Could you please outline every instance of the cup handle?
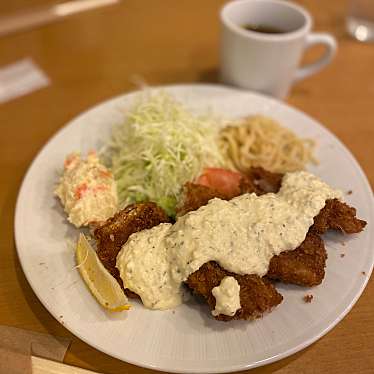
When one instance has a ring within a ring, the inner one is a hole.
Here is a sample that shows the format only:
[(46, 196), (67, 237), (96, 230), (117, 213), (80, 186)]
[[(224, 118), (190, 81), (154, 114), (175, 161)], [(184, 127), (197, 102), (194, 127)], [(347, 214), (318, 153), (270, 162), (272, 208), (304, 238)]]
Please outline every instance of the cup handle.
[(326, 48), (324, 53), (322, 57), (318, 60), (303, 67), (298, 69), (295, 74), (294, 81), (298, 81), (305, 78), (318, 72), (323, 68), (330, 63), (334, 56), (336, 52), (337, 48), (337, 43), (335, 38), (331, 35), (327, 33), (312, 33), (306, 36), (305, 50), (315, 45), (319, 44), (323, 44)]

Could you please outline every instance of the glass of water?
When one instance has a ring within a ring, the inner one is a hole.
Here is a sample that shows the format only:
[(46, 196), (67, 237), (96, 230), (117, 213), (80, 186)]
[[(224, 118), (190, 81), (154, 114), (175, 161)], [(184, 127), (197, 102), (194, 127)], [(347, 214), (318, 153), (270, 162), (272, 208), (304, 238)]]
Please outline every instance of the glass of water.
[(374, 0), (350, 0), (348, 6), (348, 13), (346, 21), (346, 27), (348, 32), (356, 39), (363, 42), (367, 42), (371, 41), (374, 42)]

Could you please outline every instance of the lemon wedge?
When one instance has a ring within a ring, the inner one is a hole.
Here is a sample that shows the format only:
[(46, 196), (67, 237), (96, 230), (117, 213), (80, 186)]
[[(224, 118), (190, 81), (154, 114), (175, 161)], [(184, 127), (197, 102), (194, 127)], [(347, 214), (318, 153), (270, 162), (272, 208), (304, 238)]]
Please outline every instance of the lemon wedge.
[(119, 311), (128, 310), (130, 307), (126, 296), (118, 283), (105, 268), (99, 259), (95, 251), (86, 238), (84, 234), (80, 234), (76, 249), (76, 259), (78, 266), (77, 266), (84, 281), (91, 292), (100, 304), (105, 308), (112, 311)]

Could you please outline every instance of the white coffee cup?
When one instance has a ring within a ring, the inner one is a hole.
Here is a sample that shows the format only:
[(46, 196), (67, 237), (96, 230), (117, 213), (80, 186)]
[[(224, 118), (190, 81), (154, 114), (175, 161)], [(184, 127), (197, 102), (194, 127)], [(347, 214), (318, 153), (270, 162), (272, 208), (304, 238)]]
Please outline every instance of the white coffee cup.
[[(284, 98), (287, 94), (292, 83), (296, 81), (307, 77), (317, 72), (330, 63), (336, 51), (337, 45), (334, 37), (326, 33), (311, 33), (312, 21), (310, 14), (303, 8), (295, 4), (279, 0), (238, 0), (226, 4), (221, 11), (221, 23), (222, 27), (221, 44), (221, 79), (224, 83), (260, 92), (280, 98)], [(303, 67), (298, 68), (304, 50), (316, 44), (322, 44), (326, 46), (324, 55), (317, 61)], [(246, 30), (245, 25), (257, 25), (270, 27), (282, 30), (282, 33), (269, 34)]]

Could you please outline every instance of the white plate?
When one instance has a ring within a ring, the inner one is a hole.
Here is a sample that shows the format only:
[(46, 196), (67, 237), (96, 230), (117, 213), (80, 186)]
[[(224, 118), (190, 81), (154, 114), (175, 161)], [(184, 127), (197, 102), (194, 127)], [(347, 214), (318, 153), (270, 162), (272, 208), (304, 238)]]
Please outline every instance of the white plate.
[[(103, 352), (130, 363), (154, 369), (176, 372), (226, 372), (246, 369), (276, 361), (306, 347), (326, 333), (346, 315), (363, 291), (372, 270), (374, 256), (372, 230), (368, 229), (356, 236), (329, 235), (326, 241), (328, 256), (326, 276), (321, 286), (309, 289), (281, 284), (278, 288), (285, 300), (273, 312), (254, 322), (237, 321), (226, 323), (215, 321), (210, 315), (207, 307), (193, 300), (173, 311), (149, 311), (136, 302), (129, 313), (113, 314), (107, 313), (98, 305), (85, 286), (74, 266), (73, 248), (67, 242), (77, 239), (78, 231), (68, 224), (58, 202), (53, 195), (53, 190), (67, 153), (77, 150), (84, 152), (97, 147), (109, 136), (112, 125), (122, 121), (124, 111), (132, 105), (136, 92), (116, 98), (101, 104), (76, 118), (60, 131), (46, 144), (29, 169), (20, 191), (16, 208), (15, 231), (18, 254), (25, 274), (36, 295), (55, 318), (63, 322), (65, 327), (81, 339)], [(318, 157), (322, 164), (310, 169), (333, 186), (354, 193), (346, 196), (346, 201), (357, 208), (358, 216), (372, 224), (374, 220), (372, 193), (365, 175), (353, 157), (337, 138), (308, 116), (275, 100), (255, 94), (213, 85), (184, 85), (164, 88), (196, 112), (210, 110), (231, 118), (257, 113), (269, 115), (302, 136), (316, 139), (318, 143)], [(313, 303), (307, 304), (302, 300), (305, 294), (314, 294)]]

